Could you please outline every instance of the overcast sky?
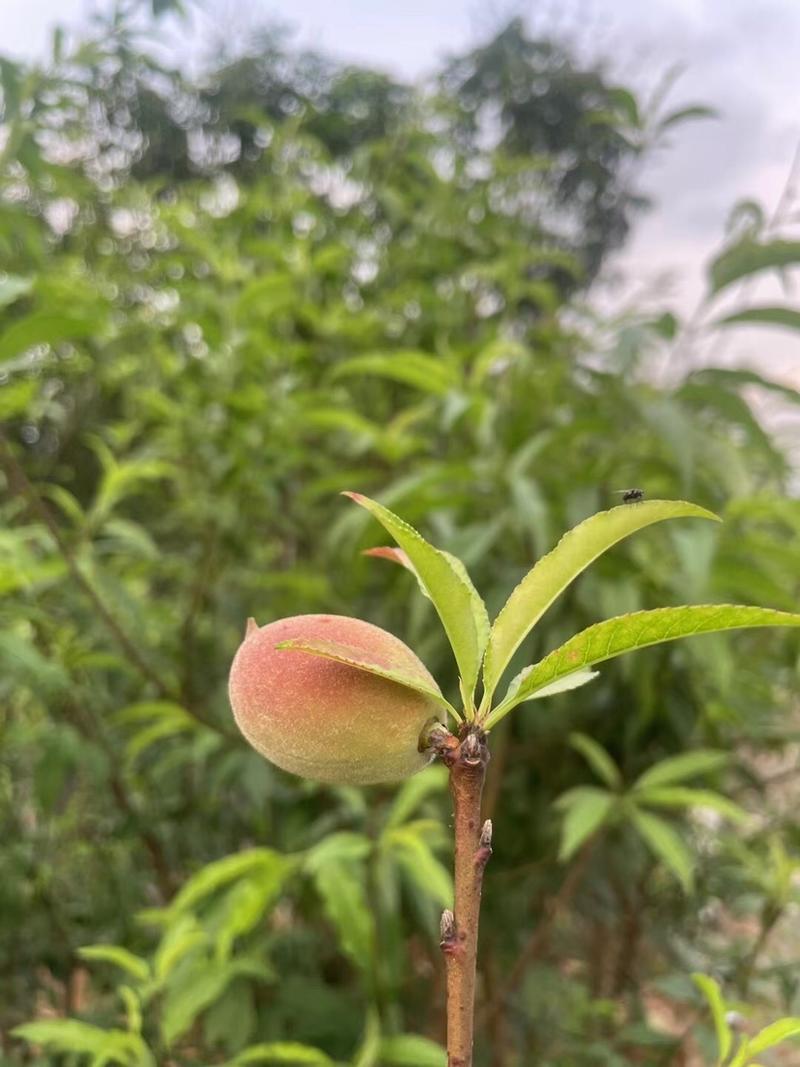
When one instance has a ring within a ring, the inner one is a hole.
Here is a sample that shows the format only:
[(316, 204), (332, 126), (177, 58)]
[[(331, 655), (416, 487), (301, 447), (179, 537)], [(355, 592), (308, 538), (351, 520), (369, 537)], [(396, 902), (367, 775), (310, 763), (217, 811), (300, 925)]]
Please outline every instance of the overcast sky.
[[(677, 129), (670, 147), (652, 160), (642, 180), (656, 207), (640, 221), (619, 265), (631, 285), (657, 281), (678, 309), (690, 310), (702, 294), (703, 264), (723, 236), (724, 222), (734, 202), (743, 197), (758, 199), (771, 211), (781, 196), (800, 135), (800, 0), (646, 0), (520, 0), (406, 0), (394, 4), (377, 0), (196, 0), (192, 33), (173, 36), (172, 52), (189, 61), (198, 41), (216, 33), (243, 35), (255, 20), (279, 18), (296, 28), (298, 41), (346, 58), (369, 62), (412, 78), (429, 72), (443, 56), (478, 42), (514, 14), (525, 15), (532, 27), (567, 32), (584, 54), (609, 58), (618, 77), (645, 91), (672, 65), (684, 68), (672, 96), (673, 103), (704, 102), (720, 111), (719, 119)], [(54, 24), (78, 25), (93, 10), (110, 6), (100, 0), (0, 0), (0, 53), (30, 57), (44, 56)], [(718, 358), (738, 362), (758, 361), (761, 367), (800, 386), (800, 343), (777, 330), (738, 331)], [(761, 283), (748, 295), (761, 302), (778, 294), (773, 285)]]

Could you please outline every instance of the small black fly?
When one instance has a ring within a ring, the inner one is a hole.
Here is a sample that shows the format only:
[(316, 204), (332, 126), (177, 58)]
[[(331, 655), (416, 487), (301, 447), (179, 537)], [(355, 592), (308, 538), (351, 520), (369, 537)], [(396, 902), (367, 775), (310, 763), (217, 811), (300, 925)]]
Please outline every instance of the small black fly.
[(640, 488), (632, 488), (628, 489), (615, 491), (622, 496), (623, 503), (628, 504), (640, 502), (644, 499), (645, 491)]

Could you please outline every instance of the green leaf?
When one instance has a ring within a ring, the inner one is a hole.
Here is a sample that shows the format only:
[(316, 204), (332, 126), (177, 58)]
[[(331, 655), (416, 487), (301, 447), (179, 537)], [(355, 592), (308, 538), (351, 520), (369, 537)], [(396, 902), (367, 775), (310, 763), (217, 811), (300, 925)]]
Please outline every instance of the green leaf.
[(568, 860), (580, 847), (602, 824), (607, 818), (615, 804), (616, 798), (611, 794), (596, 787), (579, 787), (561, 796), (556, 803), (558, 807), (567, 809), (563, 820), (559, 859), (563, 861)]
[(142, 1003), (140, 995), (132, 988), (126, 985), (121, 985), (117, 987), (117, 991), (125, 1007), (127, 1024), (129, 1031), (140, 1035), (143, 1026)]
[(425, 895), (431, 897), (443, 908), (453, 908), (453, 880), (449, 871), (435, 856), (429, 846), (411, 826), (394, 828), (383, 836), (383, 844), (395, 857), (407, 874)]
[(718, 983), (710, 977), (696, 972), (692, 977), (695, 984), (704, 996), (710, 1008), (716, 1033), (718, 1049), (718, 1059), (721, 1063), (725, 1061), (729, 1055), (732, 1047), (733, 1035), (726, 1019), (727, 1008)]
[(292, 308), (297, 302), (298, 292), (297, 281), (286, 273), (271, 272), (255, 279), (244, 288), (236, 303), (235, 312), (240, 318), (246, 318), (252, 315), (257, 319), (265, 319)]
[[(209, 941), (209, 934), (201, 928), (196, 918), (189, 914), (183, 914), (170, 925), (161, 940), (153, 959), (153, 968), (158, 986), (162, 985), (182, 961), (195, 949)], [(163, 922), (165, 914), (169, 918), (169, 912), (161, 911), (157, 913)]]
[(718, 793), (712, 791), (676, 786), (664, 786), (633, 790), (632, 798), (638, 803), (650, 806), (670, 808), (703, 807), (711, 809), (734, 822), (740, 824), (747, 821), (749, 815), (742, 808)]
[(706, 367), (687, 376), (686, 381), (689, 385), (696, 383), (711, 386), (718, 397), (723, 390), (727, 391), (751, 385), (775, 394), (794, 404), (800, 403), (800, 391), (783, 383), (772, 380), (752, 370), (740, 368), (735, 369), (716, 367)]
[(378, 1067), (378, 1060), (380, 1049), (381, 1032), (380, 1027), (380, 1020), (374, 1007), (369, 1007), (367, 1014), (364, 1035), (362, 1042), (354, 1058), (353, 1067)]
[(627, 89), (621, 86), (613, 86), (608, 89), (607, 96), (612, 106), (616, 108), (626, 122), (635, 127), (641, 127), (641, 118), (637, 99), (635, 95)]
[(142, 457), (119, 462), (100, 439), (92, 439), (90, 443), (97, 454), (103, 468), (102, 476), (96, 490), (94, 499), (89, 512), (89, 520), (96, 528), (109, 516), (118, 503), (127, 496), (140, 492), (144, 483), (170, 478), (175, 474), (174, 466), (161, 460)]
[(243, 973), (252, 977), (273, 978), (272, 972), (260, 962), (240, 957), (236, 961), (223, 963), (202, 959), (186, 972), (181, 972), (179, 983), (175, 978), (167, 987), (163, 1002), (160, 1025), (162, 1039), (169, 1046), (188, 1030), (196, 1018), (221, 996), (231, 981)]
[(319, 1067), (333, 1067), (333, 1061), (323, 1052), (313, 1047), (294, 1042), (271, 1042), (252, 1046), (244, 1050), (226, 1064), (225, 1067), (244, 1067), (244, 1065), (262, 1063), (270, 1064), (303, 1065), (319, 1065)]
[(457, 662), (465, 696), (472, 698), (489, 630), (488, 618), (484, 603), (475, 589), (463, 565), (452, 556), (433, 547), (413, 528), (380, 504), (360, 494), (349, 492), (345, 494), (370, 512), (384, 527), (406, 553), (425, 587), (446, 631)]
[(185, 12), (183, 0), (151, 0), (151, 7), (153, 16), (157, 18), (165, 14), (173, 13), (179, 16), (184, 16)]
[(192, 722), (191, 718), (186, 710), (179, 704), (167, 700), (162, 701), (144, 701), (125, 706), (114, 713), (113, 717), (115, 722), (122, 725), (137, 724), (149, 724), (153, 722), (171, 721), (175, 723)]
[(77, 953), (81, 958), (90, 961), (110, 962), (144, 983), (149, 977), (149, 967), (146, 960), (119, 946), (98, 944), (80, 948)]
[(664, 759), (646, 770), (634, 783), (634, 788), (639, 789), (670, 784), (713, 772), (730, 762), (730, 754), (713, 750), (695, 750), (677, 756)]
[(115, 552), (124, 553), (129, 553), (148, 561), (157, 561), (159, 557), (159, 550), (149, 533), (140, 524), (116, 517), (107, 519), (102, 525), (103, 543), (112, 545)]
[(778, 306), (762, 306), (747, 309), (730, 314), (715, 321), (710, 325), (717, 326), (745, 324), (772, 325), (800, 330), (800, 310)]
[(415, 1035), (400, 1035), (383, 1038), (380, 1043), (380, 1063), (386, 1067), (447, 1067), (447, 1052), (436, 1043), (426, 1038)]
[(658, 318), (651, 320), (648, 324), (653, 331), (659, 336), (665, 340), (669, 341), (674, 339), (678, 331), (679, 325), (679, 321), (672, 312), (667, 311), (661, 314)]
[(56, 1053), (75, 1054), (93, 1057), (92, 1063), (114, 1063), (139, 1067), (154, 1067), (155, 1061), (151, 1053), (138, 1035), (115, 1029), (104, 1029), (71, 1019), (55, 1019), (22, 1024), (11, 1031), (13, 1035), (34, 1044), (43, 1046)]
[(791, 1037), (800, 1036), (800, 1017), (785, 1017), (767, 1026), (752, 1038), (748, 1040), (746, 1045), (748, 1056), (756, 1055), (781, 1043)]
[(800, 241), (790, 241), (779, 239), (764, 242), (760, 242), (748, 237), (725, 249), (709, 266), (709, 278), (711, 293), (715, 294), (736, 281), (768, 269), (780, 269), (800, 263)]
[(607, 752), (595, 741), (584, 733), (574, 732), (569, 735), (569, 742), (572, 747), (581, 753), (598, 776), (612, 789), (619, 789), (622, 784), (622, 777), (618, 768)]
[(12, 630), (0, 630), (0, 666), (6, 678), (15, 680), (48, 697), (68, 688), (70, 683), (69, 675), (60, 662), (44, 657), (31, 642)]
[(364, 972), (369, 972), (374, 954), (375, 940), (374, 919), (367, 896), (365, 875), (363, 864), (331, 860), (313, 867), (314, 881), (328, 917), (337, 931), (342, 949)]
[(240, 878), (256, 876), (262, 879), (268, 879), (277, 886), (281, 885), (295, 865), (293, 860), (267, 848), (255, 848), (237, 853), (206, 865), (186, 882), (167, 909), (173, 916), (194, 909), (199, 902), (225, 885)]
[(0, 392), (0, 420), (8, 420), (29, 412), (40, 389), (40, 383), (34, 379), (21, 379), (4, 383)]
[(237, 882), (226, 894), (223, 903), (214, 913), (214, 928), (217, 960), (226, 960), (230, 955), (235, 940), (253, 929), (262, 919), (267, 910), (276, 899), (282, 886), (282, 879), (278, 878), (251, 877)]
[(449, 774), (446, 768), (440, 764), (434, 764), (408, 779), (399, 788), (389, 810), (385, 825), (387, 830), (403, 825), (429, 795), (446, 791), (449, 779)]
[[(712, 513), (696, 505), (679, 501), (645, 501), (630, 505), (624, 505), (593, 515), (565, 534), (553, 550), (538, 561), (512, 593), (492, 626), (487, 646), (484, 667), (485, 691), (482, 710), (487, 710), (499, 680), (515, 652), (532, 628), (566, 587), (601, 554), (626, 537), (654, 523), (674, 518), (697, 517), (720, 521)], [(583, 665), (575, 662), (573, 670)]]
[(437, 688), (425, 683), (419, 676), (408, 673), (403, 664), (391, 665), (378, 662), (364, 651), (333, 640), (321, 639), (292, 639), (280, 643), (274, 647), (281, 650), (298, 651), (329, 659), (381, 677), (422, 694), (436, 701), (458, 720), (462, 717)]
[(167, 989), (161, 1008), (161, 1035), (165, 1045), (170, 1046), (181, 1034), (185, 1034), (197, 1017), (203, 1013), (206, 1008), (221, 996), (230, 981), (231, 975), (227, 967), (216, 967), (207, 966), (202, 969), (190, 971), (187, 983)]
[(341, 831), (329, 835), (312, 848), (307, 855), (305, 863), (305, 868), (312, 873), (321, 866), (332, 861), (350, 863), (356, 863), (367, 858), (372, 850), (374, 843), (364, 834), (346, 831)]
[(692, 855), (680, 837), (669, 824), (659, 817), (634, 808), (630, 815), (636, 828), (652, 852), (673, 873), (687, 893), (691, 892), (693, 884), (693, 873), (694, 861)]
[(11, 304), (21, 297), (29, 293), (33, 285), (33, 279), (15, 275), (3, 274), (0, 278), (0, 308), (5, 307)]
[(97, 320), (90, 318), (62, 313), (38, 312), (15, 321), (4, 333), (0, 334), (0, 363), (17, 357), (35, 345), (44, 344), (54, 345), (60, 342), (89, 336), (97, 326)]
[(125, 753), (128, 764), (132, 766), (149, 748), (158, 742), (196, 729), (196, 723), (187, 716), (184, 720), (178, 721), (171, 719), (164, 719), (154, 722), (144, 729), (137, 731), (125, 747)]
[(591, 796), (593, 797), (610, 795), (607, 790), (595, 785), (579, 785), (571, 788), (558, 796), (553, 802), (553, 807), (560, 811), (566, 812), (571, 806), (586, 797)]
[(14, 1028), (12, 1035), (34, 1044), (38, 1044), (57, 1051), (94, 1054), (101, 1051), (108, 1036), (108, 1031), (76, 1020), (64, 1019), (54, 1019), (23, 1024)]
[(534, 666), (512, 699), (493, 710), (485, 720), (484, 727), (490, 729), (518, 704), (532, 696), (536, 691), (581, 668), (594, 665), (634, 650), (696, 634), (765, 626), (800, 627), (800, 615), (766, 608), (731, 605), (696, 605), (635, 612), (607, 620), (589, 627), (573, 637)]
[(230, 1055), (236, 1055), (251, 1046), (257, 1026), (257, 1010), (255, 1004), (255, 991), (250, 982), (239, 980), (230, 983), (224, 993), (207, 1008), (204, 1014), (202, 1027), (203, 1039), (207, 1047), (222, 1048)]
[(311, 409), (306, 409), (303, 413), (303, 419), (306, 426), (318, 428), (324, 430), (340, 430), (354, 437), (363, 439), (373, 445), (379, 441), (382, 433), (382, 427), (378, 424), (354, 411), (330, 407), (318, 407)]
[(672, 127), (683, 122), (694, 119), (701, 119), (718, 118), (719, 114), (716, 109), (702, 105), (691, 105), (673, 111), (658, 123), (658, 131), (663, 132)]
[[(598, 672), (587, 669), (579, 669), (571, 674), (563, 676), (549, 685), (537, 690), (524, 699), (532, 700), (544, 698), (579, 688), (598, 677)], [(512, 681), (501, 703), (504, 705), (516, 696), (525, 680), (532, 670), (533, 666), (528, 666), (521, 671)]]
[(441, 395), (447, 392), (458, 383), (451, 367), (443, 359), (420, 352), (402, 350), (390, 353), (372, 353), (347, 359), (337, 364), (332, 373), (333, 379), (355, 375), (368, 375), (381, 377), (412, 386), (425, 392)]

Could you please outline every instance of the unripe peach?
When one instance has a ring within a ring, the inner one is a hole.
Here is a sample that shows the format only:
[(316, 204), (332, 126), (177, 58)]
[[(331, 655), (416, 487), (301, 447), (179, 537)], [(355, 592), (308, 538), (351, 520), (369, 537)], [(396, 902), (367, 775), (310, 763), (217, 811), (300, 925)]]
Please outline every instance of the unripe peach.
[(398, 780), (417, 772), (429, 762), (429, 756), (418, 751), (420, 734), (428, 721), (437, 715), (438, 706), (433, 699), (400, 684), (352, 666), (300, 650), (275, 648), (281, 642), (300, 639), (334, 641), (367, 654), (371, 662), (386, 668), (399, 670), (438, 691), (435, 681), (413, 651), (392, 634), (359, 619), (332, 615), (304, 615), (279, 620), (259, 628), (252, 619), (231, 668), (229, 686), (230, 698), (236, 722), (249, 743), (275, 765), (293, 773), (327, 783), (366, 784)]

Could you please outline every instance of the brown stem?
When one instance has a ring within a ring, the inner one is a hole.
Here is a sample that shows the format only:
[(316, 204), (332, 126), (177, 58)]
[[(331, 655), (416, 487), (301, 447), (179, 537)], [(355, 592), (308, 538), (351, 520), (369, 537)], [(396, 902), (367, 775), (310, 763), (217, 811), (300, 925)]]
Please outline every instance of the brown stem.
[(443, 758), (450, 771), (450, 784), (454, 807), (455, 847), (455, 912), (445, 911), (442, 918), (441, 946), (445, 961), (447, 989), (447, 1037), (448, 1067), (472, 1067), (475, 985), (479, 918), (483, 873), (491, 853), (492, 826), (489, 820), (481, 825), (481, 797), (489, 756), (485, 733), (476, 726), (469, 724), (462, 727), (460, 744), (444, 749)]

